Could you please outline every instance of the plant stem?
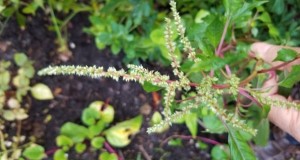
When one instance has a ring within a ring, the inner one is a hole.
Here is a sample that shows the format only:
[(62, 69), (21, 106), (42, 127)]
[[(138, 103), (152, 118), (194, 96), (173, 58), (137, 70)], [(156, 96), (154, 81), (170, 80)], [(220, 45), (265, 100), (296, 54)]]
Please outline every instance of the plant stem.
[(63, 45), (65, 42), (60, 31), (60, 29), (57, 22), (56, 17), (55, 15), (51, 4), (50, 1), (48, 1), (50, 10), (51, 18), (55, 29), (56, 35), (57, 33), (58, 40), (60, 45)]
[(215, 145), (221, 144), (221, 143), (211, 139), (204, 137), (196, 136), (196, 137), (185, 135), (173, 135), (169, 137), (162, 142), (161, 141), (160, 147), (161, 147), (171, 139), (175, 138), (186, 139), (184, 140), (194, 139), (202, 141), (206, 143), (212, 144)]
[(268, 69), (263, 69), (256, 72), (258, 73), (266, 73), (267, 72), (276, 70), (289, 64), (297, 60), (298, 58), (299, 60), (299, 57), (290, 61), (285, 62), (276, 66), (274, 66)]
[(231, 15), (226, 21), (223, 31), (219, 45), (217, 49), (216, 54), (218, 56), (223, 57), (223, 55), (221, 51), (225, 38), (228, 28), (231, 18)]
[(119, 160), (123, 160), (122, 157), (118, 156), (117, 152), (111, 147), (109, 143), (105, 141), (104, 144), (105, 148), (109, 153), (113, 153), (117, 155), (118, 159)]

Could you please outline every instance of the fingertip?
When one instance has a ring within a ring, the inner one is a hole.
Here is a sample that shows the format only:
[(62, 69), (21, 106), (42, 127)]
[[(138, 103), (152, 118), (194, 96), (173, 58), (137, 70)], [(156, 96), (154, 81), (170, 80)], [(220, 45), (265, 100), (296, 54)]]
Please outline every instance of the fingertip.
[(259, 58), (263, 59), (264, 61), (269, 63), (273, 61), (277, 54), (277, 51), (275, 51), (279, 48), (277, 46), (273, 45), (263, 42), (258, 42), (254, 43), (251, 47), (251, 51), (255, 53), (256, 57)]

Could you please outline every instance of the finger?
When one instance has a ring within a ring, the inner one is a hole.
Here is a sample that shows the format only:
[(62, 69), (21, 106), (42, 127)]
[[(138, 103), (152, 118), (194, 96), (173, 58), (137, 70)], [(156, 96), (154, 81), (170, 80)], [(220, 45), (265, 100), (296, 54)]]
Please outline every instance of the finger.
[[(273, 62), (276, 57), (277, 57), (277, 53), (280, 49), (285, 48), (292, 49), (296, 51), (298, 53), (300, 53), (300, 48), (283, 46), (279, 46), (270, 44), (263, 42), (256, 42), (258, 43), (254, 43), (251, 47), (251, 51), (253, 52), (255, 57), (263, 59), (264, 61), (272, 66), (276, 66), (281, 64), (284, 62), (278, 61)], [(289, 68), (293, 65), (300, 64), (300, 60), (297, 60), (284, 67), (278, 69), (285, 69)]]
[(268, 96), (273, 95), (276, 93), (277, 93), (278, 89), (278, 84), (277, 82), (278, 78), (275, 72), (276, 71), (273, 71), (269, 72), (269, 78), (266, 80), (261, 88), (263, 93), (262, 95), (264, 96)]
[[(290, 109), (282, 108), (280, 107), (282, 106), (271, 106), (271, 108), (268, 117), (271, 122), (286, 132), (293, 136), (296, 140), (300, 142), (300, 112), (291, 108)], [(286, 101), (286, 98), (280, 95), (272, 95), (271, 98), (275, 100), (281, 100)]]

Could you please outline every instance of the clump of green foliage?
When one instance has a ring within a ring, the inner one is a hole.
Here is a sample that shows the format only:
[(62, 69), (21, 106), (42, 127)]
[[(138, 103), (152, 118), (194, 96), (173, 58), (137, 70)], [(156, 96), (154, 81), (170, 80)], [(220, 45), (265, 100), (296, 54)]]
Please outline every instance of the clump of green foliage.
[(142, 117), (140, 116), (121, 122), (113, 126), (108, 128), (109, 124), (113, 121), (114, 117), (114, 110), (112, 106), (105, 103), (101, 101), (94, 101), (86, 108), (82, 111), (81, 119), (84, 125), (68, 122), (61, 127), (60, 134), (56, 139), (56, 145), (61, 148), (57, 150), (54, 155), (54, 160), (67, 160), (67, 152), (73, 147), (78, 154), (85, 152), (87, 150), (100, 151), (99, 159), (104, 160), (117, 160), (118, 158), (117, 154), (112, 151), (104, 147), (110, 144), (115, 147), (123, 147), (128, 145), (131, 141), (129, 136), (136, 134), (140, 129), (142, 122)]
[[(235, 39), (235, 31), (248, 23), (236, 23), (239, 22), (250, 22), (247, 18), (251, 17), (251, 9), (256, 8), (259, 10), (264, 1), (252, 3), (246, 3), (237, 1), (233, 4), (229, 1), (225, 1), (225, 17), (219, 17), (211, 13), (207, 20), (209, 23), (200, 23), (198, 34), (194, 36), (197, 46), (189, 40), (188, 35), (189, 24), (185, 25), (176, 8), (176, 3), (172, 0), (170, 3), (174, 22), (166, 17), (165, 31), (163, 33), (165, 45), (167, 49), (173, 72), (177, 79), (170, 79), (170, 75), (163, 75), (156, 71), (149, 70), (139, 65), (127, 65), (129, 71), (120, 70), (110, 67), (106, 70), (102, 67), (76, 66), (51, 66), (40, 71), (38, 75), (71, 75), (86, 76), (94, 78), (108, 77), (118, 81), (120, 77), (125, 81), (136, 81), (144, 85), (153, 85), (155, 90), (164, 89), (164, 120), (148, 129), (148, 133), (156, 132), (191, 113), (195, 113), (206, 121), (207, 127), (207, 131), (213, 133), (219, 133), (228, 132), (228, 141), (230, 149), (231, 159), (255, 159), (255, 155), (247, 142), (252, 139), (259, 144), (267, 141), (268, 133), (265, 129), (270, 124), (266, 120), (270, 106), (279, 106), (290, 108), (299, 109), (299, 105), (293, 102), (289, 102), (269, 99), (263, 96), (264, 92), (257, 89), (267, 77), (264, 73), (273, 70), (277, 68), (262, 69), (262, 60), (258, 58), (249, 60), (247, 56), (248, 48), (246, 44)], [(290, 62), (298, 58), (298, 54), (291, 50), (285, 51), (283, 49), (276, 59), (282, 61)], [(290, 87), (299, 79), (292, 75), (299, 73), (296, 65), (290, 74), (286, 77), (285, 86)], [(242, 62), (247, 58), (249, 63), (242, 67), (250, 72), (240, 73), (240, 67), (233, 62)], [(251, 108), (243, 107), (243, 101), (246, 97), (256, 102)], [(174, 40), (176, 39), (182, 46), (183, 54), (176, 54), (180, 50)], [(176, 94), (179, 90), (182, 94), (184, 99), (175, 100)], [(189, 125), (190, 131), (194, 130), (195, 122)], [(292, 55), (291, 59), (282, 58), (287, 54)], [(237, 46), (231, 46), (231, 41), (235, 42)], [(223, 102), (235, 102), (229, 105)], [(197, 130), (192, 132), (196, 136)], [(186, 60), (181, 59), (187, 56)], [(237, 24), (242, 25), (238, 28)], [(209, 125), (211, 121), (215, 122)], [(221, 150), (217, 148), (216, 152)]]
[[(12, 64), (11, 61), (7, 61), (3, 60), (0, 61), (0, 149), (1, 147), (0, 155), (0, 159), (6, 160), (9, 159), (39, 159), (38, 157), (44, 157), (44, 148), (36, 144), (32, 141), (30, 137), (27, 137), (21, 133), (21, 121), (28, 118), (28, 111), (29, 107), (27, 103), (22, 98), (27, 95), (29, 91), (35, 99), (40, 100), (48, 100), (53, 98), (52, 92), (50, 90), (45, 84), (39, 83), (32, 86), (30, 84), (30, 79), (34, 77), (35, 72), (32, 61), (23, 53), (14, 53), (14, 63), (17, 67), (17, 73), (12, 72), (10, 68)], [(9, 124), (14, 127), (15, 135), (10, 135), (6, 132), (8, 129)]]

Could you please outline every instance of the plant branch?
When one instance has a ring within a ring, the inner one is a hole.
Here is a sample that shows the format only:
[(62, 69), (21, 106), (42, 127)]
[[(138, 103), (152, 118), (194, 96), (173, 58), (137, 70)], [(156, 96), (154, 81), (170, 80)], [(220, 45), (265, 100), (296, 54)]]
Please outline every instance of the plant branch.
[(218, 56), (223, 57), (223, 55), (221, 51), (222, 51), (222, 47), (225, 39), (225, 37), (227, 33), (228, 28), (231, 18), (230, 16), (226, 21), (223, 31), (219, 45), (217, 49), (216, 54)]
[(195, 137), (187, 135), (173, 135), (167, 138), (163, 141), (160, 143), (160, 147), (161, 147), (171, 139), (176, 138), (184, 139), (185, 140), (194, 139), (202, 141), (206, 143), (213, 144), (213, 145), (217, 145), (221, 144), (221, 143), (215, 140), (214, 140), (204, 137), (197, 136)]

